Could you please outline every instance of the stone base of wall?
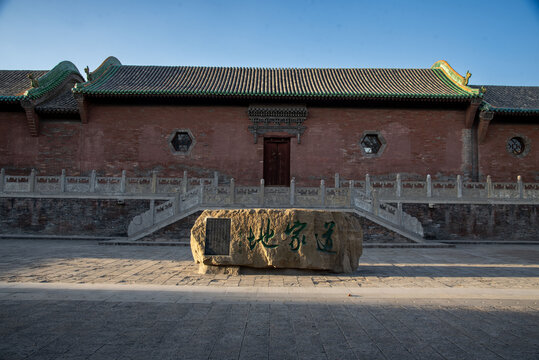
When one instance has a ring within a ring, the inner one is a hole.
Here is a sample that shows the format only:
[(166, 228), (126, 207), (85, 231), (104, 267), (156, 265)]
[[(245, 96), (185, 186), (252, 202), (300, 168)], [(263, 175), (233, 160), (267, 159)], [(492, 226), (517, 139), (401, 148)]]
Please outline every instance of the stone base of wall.
[[(150, 200), (125, 200), (121, 202), (109, 199), (61, 199), (39, 198), (0, 198), (0, 234), (56, 235), (115, 236), (127, 236), (127, 226), (133, 217), (149, 209)], [(477, 205), (455, 204), (403, 204), (403, 210), (419, 219), (423, 225), (426, 239), (439, 240), (470, 240), (539, 241), (539, 205)], [(189, 241), (191, 228), (201, 212), (199, 212), (166, 227), (141, 240), (145, 241)], [(365, 243), (405, 243), (411, 241), (361, 217)]]
[(127, 226), (132, 218), (149, 208), (149, 200), (126, 200), (122, 202), (109, 199), (61, 199), (39, 198), (0, 198), (0, 234), (58, 235), (113, 236), (127, 236)]
[(362, 227), (364, 234), (363, 242), (366, 243), (413, 243), (413, 241), (387, 229), (367, 219), (358, 216), (360, 219), (360, 223)]
[(202, 212), (203, 211), (199, 211), (187, 217), (165, 227), (157, 231), (156, 232), (141, 239), (138, 241), (147, 241), (166, 242), (170, 241), (177, 242), (190, 242), (191, 230), (195, 222)]
[(460, 239), (473, 240), (527, 241), (539, 241), (539, 205), (533, 205), (449, 204), (434, 204), (430, 206), (426, 204), (403, 204), (403, 210), (409, 214), (419, 219), (423, 226), (426, 239), (441, 240), (456, 240)]

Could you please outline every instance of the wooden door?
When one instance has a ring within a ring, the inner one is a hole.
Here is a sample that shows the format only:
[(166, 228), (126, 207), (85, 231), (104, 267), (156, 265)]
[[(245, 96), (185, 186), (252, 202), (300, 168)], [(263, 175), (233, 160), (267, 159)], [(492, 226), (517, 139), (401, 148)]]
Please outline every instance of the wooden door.
[(289, 186), (290, 182), (290, 138), (264, 138), (264, 171), (263, 175), (266, 186)]

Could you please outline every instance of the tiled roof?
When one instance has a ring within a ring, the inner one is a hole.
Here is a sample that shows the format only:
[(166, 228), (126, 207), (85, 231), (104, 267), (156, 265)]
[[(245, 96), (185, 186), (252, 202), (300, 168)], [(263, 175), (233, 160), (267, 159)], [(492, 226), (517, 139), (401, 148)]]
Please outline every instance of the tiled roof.
[(443, 99), (462, 100), (480, 96), (479, 91), (454, 83), (441, 68), (423, 69), (345, 69), (279, 68), (241, 68), (174, 66), (141, 66), (111, 65), (97, 77), (93, 77), (91, 81), (76, 85), (74, 92), (99, 96), (172, 96), (195, 97), (238, 97), (261, 98), (329, 98), (354, 99), (391, 99), (395, 98), (416, 99)]
[[(486, 90), (484, 94), (483, 99), (487, 104), (488, 109), (495, 112), (516, 113), (539, 113), (539, 87), (525, 86), (499, 86), (483, 85)], [(478, 88), (480, 86), (472, 86)]]
[(26, 92), (25, 96), (29, 99), (36, 99), (53, 90), (60, 86), (70, 75), (75, 75), (81, 78), (81, 76), (78, 70), (74, 64), (68, 61), (63, 61), (58, 64), (52, 69), (38, 79), (39, 86), (31, 89)]
[[(109, 56), (109, 57), (105, 59), (101, 65), (95, 70), (89, 74), (87, 74), (89, 79), (87, 80), (91, 80), (99, 78), (105, 72), (110, 68), (108, 67), (119, 65), (117, 66), (122, 65), (120, 61), (115, 57), (113, 56)], [(85, 71), (89, 71), (88, 66), (85, 70)]]
[[(74, 114), (78, 113), (78, 108), (71, 89), (75, 81), (83, 81), (83, 80), (75, 65), (68, 61), (63, 61), (49, 71), (24, 70), (8, 71), (9, 70), (0, 71), (0, 103), (15, 103), (21, 101), (41, 99), (37, 102), (36, 110), (43, 113), (55, 113)], [(37, 87), (32, 87), (28, 74), (32, 74), (37, 83)], [(66, 86), (69, 88), (65, 90), (61, 88)]]
[(23, 98), (26, 91), (31, 89), (31, 80), (27, 77), (30, 73), (34, 78), (38, 78), (44, 75), (49, 71), (46, 70), (0, 70), (0, 102), (12, 102)]
[(70, 114), (76, 114), (79, 112), (77, 102), (74, 97), (72, 91), (69, 89), (67, 89), (55, 97), (53, 97), (50, 99), (43, 102), (36, 106), (36, 111), (41, 114), (51, 114), (55, 113)]

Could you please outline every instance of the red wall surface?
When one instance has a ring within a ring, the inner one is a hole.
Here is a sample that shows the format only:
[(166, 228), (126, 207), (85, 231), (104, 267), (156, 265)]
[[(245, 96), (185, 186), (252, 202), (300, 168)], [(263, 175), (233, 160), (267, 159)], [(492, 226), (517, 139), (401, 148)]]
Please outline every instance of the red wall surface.
[(43, 121), (40, 125), (40, 137), (34, 137), (30, 136), (24, 112), (1, 112), (0, 117), (0, 167), (5, 168), (8, 174), (26, 174), (33, 168), (39, 169), (40, 174), (58, 175), (63, 168), (67, 169), (69, 174), (78, 174), (81, 170), (79, 161), (81, 132), (82, 124), (76, 121)]
[[(302, 144), (298, 145), (294, 142), (292, 146), (292, 176), (303, 179), (320, 178), (320, 175), (327, 177), (336, 172), (346, 179), (363, 179), (367, 173), (373, 175), (387, 175), (393, 178), (396, 173), (401, 173), (403, 178), (431, 174), (435, 177), (455, 176), (462, 172), (462, 131), (464, 127), (464, 111), (456, 110), (392, 109), (371, 109), (309, 108), (309, 114), (305, 123), (307, 129), (302, 138)], [(364, 156), (360, 148), (360, 142), (364, 131), (378, 131), (387, 143), (385, 150), (377, 157)]]
[[(57, 175), (64, 167), (68, 174), (88, 174), (93, 168), (101, 175), (118, 176), (124, 168), (130, 176), (148, 176), (152, 170), (157, 170), (161, 176), (182, 176), (185, 169), (193, 176), (212, 176), (214, 171), (236, 179), (238, 184), (256, 184), (263, 175), (263, 142), (261, 137), (256, 145), (247, 127), (251, 124), (245, 106), (106, 105), (96, 103), (90, 107), (88, 123), (61, 121), (41, 121), (40, 137), (31, 137), (28, 132), (24, 113), (0, 113), (0, 166), (9, 170), (37, 168), (40, 174)], [(343, 179), (363, 179), (366, 174), (394, 177), (397, 172), (403, 174), (403, 179), (431, 175), (435, 178), (455, 177), (469, 167), (464, 158), (470, 158), (463, 136), (465, 111), (448, 109), (346, 108), (321, 108), (309, 107), (305, 130), (298, 145), (295, 137), (291, 139), (291, 177), (295, 177), (298, 185), (317, 184), (322, 177), (332, 186), (334, 173), (340, 173)], [(537, 169), (537, 150), (517, 162), (505, 150), (505, 142), (511, 127), (491, 126), (485, 145), (480, 146), (480, 170), (482, 174), (489, 173), (497, 178), (511, 179), (517, 167), (526, 178)], [(189, 155), (174, 155), (167, 140), (175, 129), (190, 129), (196, 142)], [(380, 132), (387, 144), (383, 153), (376, 157), (367, 157), (361, 152), (360, 139), (366, 130)], [(529, 136), (535, 144), (539, 139), (537, 125)]]
[[(516, 176), (521, 175), (524, 182), (539, 182), (539, 124), (507, 123), (497, 123), (495, 118), (488, 128), (484, 143), (478, 146), (480, 176), (485, 177), (490, 174), (494, 181), (516, 181)], [(506, 146), (509, 139), (516, 136), (528, 138), (529, 144), (529, 150), (527, 154), (521, 157), (514, 156), (506, 150)]]
[[(92, 108), (89, 123), (84, 126), (81, 153), (81, 171), (88, 171), (95, 168), (118, 174), (119, 169), (125, 169), (130, 173), (145, 175), (152, 169), (174, 176), (181, 176), (184, 169), (198, 176), (211, 175), (214, 170), (234, 178), (240, 183), (254, 183), (263, 176), (263, 142), (261, 137), (256, 145), (248, 128), (250, 124), (246, 107), (164, 106), (127, 106), (96, 106)], [(307, 128), (298, 145), (295, 138), (291, 139), (291, 175), (300, 183), (318, 182), (322, 178), (331, 179), (336, 172), (346, 179), (362, 179), (367, 172), (373, 175), (402, 173), (424, 176), (429, 173), (435, 176), (449, 176), (462, 172), (462, 130), (464, 122), (464, 110), (384, 109), (309, 108), (309, 114), (304, 124)], [(189, 155), (173, 155), (167, 141), (174, 129), (189, 129), (197, 142)], [(364, 157), (359, 146), (364, 130), (379, 131), (387, 143), (384, 153), (375, 158)]]

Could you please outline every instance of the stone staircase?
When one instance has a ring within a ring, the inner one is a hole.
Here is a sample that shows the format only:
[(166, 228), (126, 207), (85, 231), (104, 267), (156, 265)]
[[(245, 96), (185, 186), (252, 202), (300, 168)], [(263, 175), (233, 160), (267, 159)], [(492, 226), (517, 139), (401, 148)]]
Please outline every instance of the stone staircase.
[(319, 210), (350, 212), (354, 213), (407, 238), (415, 242), (423, 242), (423, 229), (419, 220), (402, 211), (400, 204), (396, 207), (377, 201), (377, 191), (372, 192), (370, 197), (354, 187), (344, 188), (295, 188), (293, 181), (290, 187), (263, 187), (263, 181), (260, 187), (235, 187), (233, 181), (230, 186), (201, 185), (188, 191), (177, 194), (169, 200), (157, 206), (151, 205), (150, 209), (134, 217), (128, 227), (128, 236), (130, 241), (135, 241), (145, 237), (196, 212), (208, 209), (232, 209), (273, 208), (286, 209), (295, 208)]

